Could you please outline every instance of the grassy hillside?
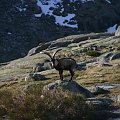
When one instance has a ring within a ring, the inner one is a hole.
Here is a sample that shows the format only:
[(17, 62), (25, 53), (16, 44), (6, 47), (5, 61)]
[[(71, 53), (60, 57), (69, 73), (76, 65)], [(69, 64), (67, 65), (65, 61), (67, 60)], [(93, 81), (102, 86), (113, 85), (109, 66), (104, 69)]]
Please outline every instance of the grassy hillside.
[[(60, 90), (56, 91), (56, 94), (52, 93), (42, 93), (43, 86), (54, 81), (59, 79), (58, 72), (54, 69), (47, 69), (50, 67), (45, 67), (45, 63), (49, 63), (45, 60), (50, 58), (41, 53), (36, 53), (35, 55), (29, 56), (15, 60), (5, 64), (1, 64), (0, 69), (0, 115), (1, 119), (6, 118), (10, 119), (31, 120), (35, 119), (42, 120), (47, 120), (45, 119), (54, 120), (65, 120), (69, 119), (73, 120), (80, 119), (84, 119), (89, 120), (93, 114), (91, 113), (92, 107), (86, 105), (83, 96), (78, 94), (77, 95), (64, 90)], [(90, 51), (91, 45), (96, 45), (98, 50), (94, 50), (102, 55), (111, 51), (111, 52), (115, 53), (119, 53), (120, 42), (120, 38), (116, 37), (113, 35), (92, 33), (93, 34), (81, 35), (74, 35), (59, 39), (53, 42), (50, 48), (42, 51), (47, 51), (52, 54), (58, 48), (63, 48), (57, 55), (57, 57), (61, 57), (61, 56), (74, 58), (78, 64), (84, 63), (84, 62), (98, 59), (93, 55), (86, 54)], [(120, 84), (120, 59), (119, 59), (109, 61), (110, 66), (106, 66), (96, 63), (92, 63), (88, 65), (85, 69), (77, 70), (73, 79), (79, 84), (87, 88), (87, 87), (110, 84)], [(42, 69), (37, 74), (45, 77), (45, 79), (41, 77), (41, 80), (35, 80), (30, 77), (28, 77), (38, 62), (42, 65), (38, 66)], [(114, 87), (116, 88), (110, 89), (110, 94), (104, 95), (100, 96), (106, 96), (110, 98), (114, 95), (119, 95), (119, 87)], [(71, 79), (69, 74), (66, 70), (64, 73), (64, 79)], [(118, 108), (119, 103), (114, 103)], [(69, 44), (65, 46), (64, 45), (67, 41)], [(54, 47), (57, 45), (57, 48)]]

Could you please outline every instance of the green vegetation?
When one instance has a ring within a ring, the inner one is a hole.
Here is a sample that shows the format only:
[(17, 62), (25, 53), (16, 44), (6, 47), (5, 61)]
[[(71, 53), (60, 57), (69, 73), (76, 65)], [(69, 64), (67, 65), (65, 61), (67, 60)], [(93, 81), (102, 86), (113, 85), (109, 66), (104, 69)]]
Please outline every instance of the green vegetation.
[(117, 50), (120, 50), (120, 46), (119, 47), (118, 45)]
[(88, 51), (86, 54), (90, 56), (97, 57), (101, 55), (101, 53), (100, 52), (91, 50), (92, 51)]
[[(70, 93), (70, 92), (62, 90), (62, 89), (44, 93), (41, 92), (42, 86), (43, 85), (34, 85), (36, 86), (32, 86), (27, 92), (22, 91), (24, 92), (17, 91), (12, 93), (10, 90), (1, 90), (0, 93), (0, 117), (4, 116), (5, 115), (9, 116), (10, 119), (15, 120), (31, 120), (35, 119), (42, 120), (75, 120), (80, 119), (80, 120), (84, 119), (82, 118), (87, 119), (90, 114), (89, 112), (90, 108), (88, 105), (86, 105), (84, 100), (82, 96), (79, 94)], [(19, 94), (16, 93), (19, 92)]]
[[(40, 53), (35, 55), (27, 57), (12, 61), (7, 65), (2, 65), (0, 68), (0, 120), (4, 117), (4, 119), (13, 120), (69, 120), (94, 120), (98, 119), (100, 120), (106, 118), (106, 116), (102, 115), (100, 117), (99, 113), (96, 113), (97, 110), (94, 105), (90, 103), (86, 104), (84, 98), (79, 94), (75, 94), (61, 89), (48, 92), (42, 92), (43, 86), (48, 84), (59, 79), (58, 71), (54, 70), (55, 69), (40, 72), (36, 73), (47, 78), (46, 80), (39, 80), (35, 81), (34, 79), (29, 78), (29, 74), (37, 63), (44, 64), (46, 56)], [(95, 57), (100, 55), (102, 53), (108, 52), (108, 47), (105, 46), (111, 46), (120, 49), (118, 43), (116, 46), (116, 38), (108, 36), (110, 37), (106, 38), (107, 37), (96, 38), (96, 36), (102, 36), (103, 33), (92, 33), (85, 35), (85, 34), (69, 36), (64, 38), (59, 39), (52, 45), (54, 46), (58, 45), (59, 46), (64, 45), (68, 43), (70, 47), (62, 48), (62, 50), (58, 57), (65, 57), (70, 54), (70, 57), (74, 58), (77, 62), (77, 63), (81, 62), (88, 61), (92, 58), (91, 56)], [(100, 66), (97, 64), (90, 64), (86, 70), (79, 70), (75, 72), (74, 80), (79, 84), (84, 87), (88, 87), (107, 84), (120, 84), (120, 67), (119, 63), (120, 63), (119, 59), (117, 59), (109, 62), (114, 66)], [(102, 48), (97, 51), (83, 51), (82, 52), (83, 48), (88, 48), (94, 42), (98, 46), (102, 46)], [(117, 96), (119, 93), (119, 88), (113, 88), (115, 89), (110, 89), (110, 93), (103, 96), (106, 97), (113, 98), (113, 96)], [(65, 80), (70, 80), (70, 74), (67, 70), (64, 73)], [(50, 51), (52, 55), (55, 49)], [(87, 39), (90, 35), (91, 39)], [(113, 103), (117, 106), (118, 103)], [(26, 76), (28, 79), (25, 80)], [(43, 65), (39, 66), (42, 67)], [(83, 40), (86, 39), (86, 41)]]

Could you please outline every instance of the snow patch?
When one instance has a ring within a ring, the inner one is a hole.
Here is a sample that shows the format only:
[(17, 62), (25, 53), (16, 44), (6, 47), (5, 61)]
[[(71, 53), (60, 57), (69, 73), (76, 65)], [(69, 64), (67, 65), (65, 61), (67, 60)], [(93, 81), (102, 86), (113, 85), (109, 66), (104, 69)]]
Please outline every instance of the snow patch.
[[(75, 17), (75, 14), (68, 14), (66, 17), (54, 15), (53, 12), (54, 11), (49, 9), (52, 7), (52, 8), (56, 8), (60, 7), (56, 4), (59, 3), (61, 4), (61, 8), (62, 8), (60, 12), (62, 13), (64, 10), (64, 8), (61, 3), (63, 2), (60, 0), (51, 0), (47, 1), (43, 0), (39, 1), (41, 0), (37, 0), (37, 4), (40, 8), (41, 6), (42, 13), (38, 14), (35, 14), (35, 17), (41, 17), (42, 14), (46, 14), (44, 15), (49, 14), (50, 16), (54, 16), (56, 21), (55, 23), (61, 25), (62, 26), (66, 26), (74, 28), (78, 28), (77, 22), (72, 20), (71, 22), (71, 19)], [(72, 22), (77, 23), (73, 25), (67, 23)], [(68, 22), (65, 22), (66, 21)]]
[(109, 33), (113, 33), (117, 30), (116, 29), (117, 24), (116, 24), (113, 26), (108, 28), (107, 31)]
[(120, 87), (120, 84), (113, 84), (109, 85), (104, 85), (98, 86), (99, 88), (108, 89), (116, 87)]
[(90, 1), (95, 1), (93, 0), (81, 0), (82, 4), (83, 3)]
[(35, 14), (35, 17), (41, 17), (42, 13), (38, 14)]
[(6, 34), (10, 35), (13, 33), (9, 32)]
[(20, 12), (25, 11), (26, 11), (26, 8), (16, 7)]
[(65, 20), (70, 21), (72, 21), (70, 19), (76, 16), (74, 15), (76, 14), (67, 14), (69, 15), (65, 17), (59, 16), (54, 15), (56, 19), (56, 24), (59, 24), (63, 26), (67, 26), (75, 28), (79, 27), (76, 25), (78, 24), (73, 25), (65, 23), (64, 24)]
[(110, 5), (111, 3), (109, 0), (106, 0)]
[(41, 6), (42, 13), (47, 14), (53, 15), (52, 14), (52, 10), (48, 10), (51, 8), (49, 7), (57, 8), (57, 5), (55, 5), (59, 2), (58, 1), (60, 2), (60, 0), (50, 0), (45, 3), (44, 1), (44, 5), (42, 1), (38, 0), (37, 0), (37, 4), (40, 8)]

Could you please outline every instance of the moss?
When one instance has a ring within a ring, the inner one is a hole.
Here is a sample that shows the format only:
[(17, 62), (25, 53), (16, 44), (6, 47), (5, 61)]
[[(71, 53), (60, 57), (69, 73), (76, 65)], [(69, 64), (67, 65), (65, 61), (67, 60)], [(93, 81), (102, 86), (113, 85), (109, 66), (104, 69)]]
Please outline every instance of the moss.
[(97, 57), (101, 55), (101, 53), (97, 51), (89, 51), (85, 54), (87, 55), (95, 57)]

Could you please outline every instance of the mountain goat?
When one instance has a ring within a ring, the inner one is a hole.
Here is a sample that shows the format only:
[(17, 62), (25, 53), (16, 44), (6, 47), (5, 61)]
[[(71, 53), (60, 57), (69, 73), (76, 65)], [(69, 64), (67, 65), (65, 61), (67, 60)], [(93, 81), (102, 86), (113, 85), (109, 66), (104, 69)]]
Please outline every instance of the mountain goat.
[(45, 54), (49, 56), (51, 60), (52, 64), (53, 62), (53, 66), (58, 72), (59, 70), (60, 79), (63, 80), (63, 72), (64, 70), (68, 70), (70, 72), (71, 76), (70, 81), (71, 81), (74, 75), (74, 74), (77, 64), (75, 60), (71, 58), (62, 58), (56, 59), (55, 56), (57, 52), (61, 50), (62, 49), (58, 49), (58, 50), (54, 52), (52, 56), (47, 52), (43, 52), (43, 54)]

